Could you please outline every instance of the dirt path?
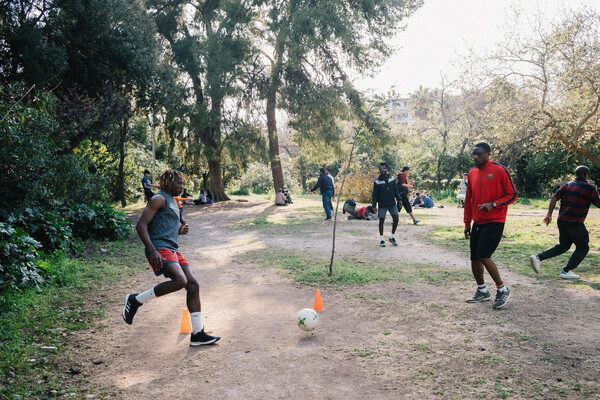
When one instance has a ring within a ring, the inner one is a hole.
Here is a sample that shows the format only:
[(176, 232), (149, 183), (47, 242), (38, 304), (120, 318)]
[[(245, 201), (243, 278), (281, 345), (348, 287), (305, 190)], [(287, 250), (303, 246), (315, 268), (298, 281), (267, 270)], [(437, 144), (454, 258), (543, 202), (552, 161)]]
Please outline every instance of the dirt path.
[[(473, 306), (464, 302), (474, 289), (470, 279), (443, 286), (422, 281), (346, 287), (320, 287), (326, 311), (320, 312), (321, 325), (309, 334), (295, 327), (295, 315), (299, 309), (312, 306), (316, 288), (293, 283), (274, 271), (240, 261), (246, 252), (264, 248), (275, 253), (282, 249), (302, 251), (323, 257), (330, 251), (331, 223), (299, 224), (292, 234), (280, 235), (239, 224), (241, 220), (267, 217), (300, 218), (319, 208), (317, 201), (304, 200), (284, 209), (258, 202), (185, 209), (192, 230), (181, 241), (181, 247), (200, 282), (205, 330), (223, 337), (215, 346), (190, 348), (188, 335), (178, 334), (186, 293), (176, 293), (150, 302), (141, 307), (132, 326), (125, 325), (120, 315), (123, 296), (129, 291), (142, 291), (162, 281), (148, 269), (105, 295), (115, 298), (96, 330), (73, 336), (70, 359), (81, 364), (81, 375), (96, 391), (87, 397), (130, 399), (274, 399), (283, 398), (346, 399), (419, 399), (442, 398), (485, 399), (503, 398), (600, 399), (600, 297), (596, 291), (561, 286), (559, 282), (539, 280), (514, 274), (503, 268), (503, 275), (514, 293), (506, 309), (494, 311), (489, 304)], [(469, 271), (468, 255), (443, 250), (423, 240), (429, 227), (408, 225), (406, 217), (400, 221), (400, 248), (377, 248), (376, 222), (338, 220), (337, 257), (358, 255), (369, 262), (390, 263), (401, 268), (406, 262), (438, 265), (447, 269)], [(432, 212), (452, 223), (460, 220), (460, 210), (446, 209)]]

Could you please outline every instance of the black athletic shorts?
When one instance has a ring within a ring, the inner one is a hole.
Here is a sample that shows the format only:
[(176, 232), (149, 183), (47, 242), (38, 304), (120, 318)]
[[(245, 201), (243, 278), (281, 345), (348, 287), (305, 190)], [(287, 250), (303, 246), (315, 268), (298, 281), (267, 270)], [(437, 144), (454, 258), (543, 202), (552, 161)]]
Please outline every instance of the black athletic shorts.
[(475, 260), (483, 258), (491, 258), (491, 257), (498, 246), (502, 237), (504, 227), (505, 223), (493, 222), (480, 225), (474, 223), (471, 229), (470, 242), (471, 260)]
[(400, 193), (400, 196), (401, 200), (397, 202), (399, 203), (397, 205), (399, 213), (401, 210), (403, 206), (407, 213), (412, 213), (412, 207), (408, 199), (407, 193)]

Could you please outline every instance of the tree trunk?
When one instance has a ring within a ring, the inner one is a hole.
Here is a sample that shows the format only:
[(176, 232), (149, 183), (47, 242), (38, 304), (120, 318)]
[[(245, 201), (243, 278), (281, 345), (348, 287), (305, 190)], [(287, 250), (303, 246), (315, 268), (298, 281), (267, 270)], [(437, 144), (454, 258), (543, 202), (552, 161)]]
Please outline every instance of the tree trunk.
[(213, 195), (215, 201), (225, 201), (230, 199), (225, 193), (223, 182), (220, 156), (216, 159), (212, 160), (208, 160), (209, 170), (209, 184), (210, 190)]
[(275, 58), (272, 64), (271, 73), (269, 79), (269, 85), (267, 91), (267, 101), (266, 106), (268, 134), (269, 138), (269, 155), (273, 179), (273, 185), (275, 192), (284, 186), (283, 174), (279, 149), (277, 124), (276, 117), (277, 95), (281, 85), (281, 80), (284, 46), (284, 39), (278, 38), (275, 50)]
[(269, 154), (273, 180), (273, 185), (275, 192), (284, 186), (284, 182), (281, 161), (279, 150), (276, 116), (276, 93), (270, 91), (267, 100), (267, 122), (269, 141)]
[(122, 206), (123, 207), (127, 206), (125, 195), (125, 183), (124, 170), (125, 150), (126, 138), (128, 130), (128, 116), (126, 115), (122, 121), (120, 129), (119, 148), (119, 164), (118, 168), (117, 189)]
[(208, 172), (204, 172), (203, 174), (202, 172), (202, 181), (203, 179), (202, 187), (205, 191), (210, 188), (209, 187), (208, 185), (210, 183), (208, 182), (209, 174)]
[(302, 175), (300, 179), (301, 186), (304, 192), (306, 192), (308, 191), (307, 184), (307, 177), (304, 175)]

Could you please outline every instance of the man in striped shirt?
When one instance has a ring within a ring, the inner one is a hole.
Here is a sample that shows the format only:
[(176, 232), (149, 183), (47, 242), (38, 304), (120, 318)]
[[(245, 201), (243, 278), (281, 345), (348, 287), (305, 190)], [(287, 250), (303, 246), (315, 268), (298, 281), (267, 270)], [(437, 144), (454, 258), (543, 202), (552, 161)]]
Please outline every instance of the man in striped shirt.
[(563, 254), (575, 243), (576, 248), (568, 262), (559, 275), (562, 279), (579, 279), (580, 276), (572, 272), (586, 256), (589, 250), (589, 235), (584, 223), (591, 203), (600, 208), (600, 199), (597, 191), (588, 181), (591, 175), (589, 167), (579, 166), (575, 170), (576, 176), (574, 180), (563, 185), (552, 197), (549, 204), (548, 212), (543, 221), (548, 226), (552, 219), (552, 213), (558, 200), (561, 201), (557, 224), (559, 231), (559, 243), (537, 255), (531, 255), (530, 260), (533, 270), (538, 274), (541, 261)]

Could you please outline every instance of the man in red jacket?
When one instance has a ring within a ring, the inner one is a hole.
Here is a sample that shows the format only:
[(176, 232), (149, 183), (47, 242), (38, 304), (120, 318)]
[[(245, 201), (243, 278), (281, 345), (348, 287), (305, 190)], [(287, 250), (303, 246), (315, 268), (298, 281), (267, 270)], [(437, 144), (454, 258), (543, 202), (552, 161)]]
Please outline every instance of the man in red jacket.
[[(487, 143), (482, 142), (475, 145), (472, 153), (475, 166), (468, 174), (468, 180), (464, 211), (464, 219), (465, 225), (464, 234), (466, 239), (470, 239), (471, 265), (473, 274), (478, 286), (475, 295), (466, 301), (470, 303), (477, 303), (491, 300), (491, 295), (484, 282), (484, 267), (488, 272), (497, 286), (497, 292), (493, 307), (497, 309), (503, 307), (510, 297), (510, 290), (504, 285), (497, 267), (491, 258), (501, 239), (507, 215), (507, 206), (515, 202), (518, 196), (508, 169), (498, 163), (492, 162), (489, 158), (491, 150)], [(475, 222), (471, 228), (471, 221)]]

